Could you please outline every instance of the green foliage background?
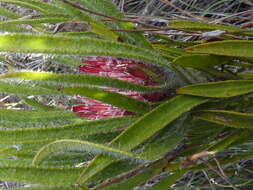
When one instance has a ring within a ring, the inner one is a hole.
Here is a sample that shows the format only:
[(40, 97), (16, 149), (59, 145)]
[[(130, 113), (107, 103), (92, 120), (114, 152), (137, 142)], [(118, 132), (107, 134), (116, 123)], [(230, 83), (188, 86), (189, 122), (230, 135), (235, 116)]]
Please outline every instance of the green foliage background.
[[(39, 15), (23, 18), (9, 10), (2, 8), (0, 14), (10, 19), (0, 22), (0, 31), (5, 33), (0, 34), (0, 52), (41, 53), (49, 55), (52, 60), (59, 60), (74, 67), (80, 63), (73, 56), (87, 56), (91, 55), (112, 56), (132, 59), (157, 65), (166, 71), (168, 80), (163, 82), (160, 86), (150, 87), (133, 84), (115, 79), (83, 74), (34, 72), (11, 72), (0, 75), (0, 92), (19, 95), (25, 103), (33, 107), (32, 111), (20, 111), (2, 108), (0, 110), (0, 180), (21, 182), (35, 185), (21, 189), (83, 189), (130, 190), (164, 174), (154, 186), (147, 187), (147, 189), (161, 190), (175, 187), (176, 181), (189, 171), (205, 171), (237, 162), (252, 157), (252, 150), (240, 151), (223, 158), (221, 153), (233, 147), (243, 146), (252, 140), (252, 127), (253, 115), (252, 110), (253, 74), (251, 73), (253, 61), (253, 41), (248, 39), (253, 35), (252, 30), (217, 24), (185, 20), (174, 20), (160, 30), (170, 27), (179, 31), (204, 32), (223, 30), (218, 41), (209, 42), (204, 40), (197, 40), (193, 42), (177, 41), (162, 35), (153, 35), (154, 40), (150, 40), (140, 32), (128, 32), (136, 29), (134, 24), (122, 14), (110, 0), (79, 0), (71, 1), (53, 0), (51, 4), (36, 0), (0, 0), (2, 2), (14, 4), (37, 11)], [(86, 120), (69, 111), (44, 105), (26, 97), (31, 96), (58, 96), (62, 95), (73, 96), (77, 94), (105, 102), (135, 113), (137, 115), (93, 121)], [(154, 104), (141, 101), (99, 88), (102, 86), (148, 93), (155, 92), (171, 92), (166, 100)], [(82, 22), (89, 26), (86, 31), (58, 32), (54, 33), (48, 28), (48, 24)], [(237, 188), (226, 181), (227, 176), (219, 172), (229, 188)], [(74, 5), (78, 2), (84, 9)], [(232, 170), (226, 175), (235, 175)], [(215, 156), (220, 162), (215, 162)]]

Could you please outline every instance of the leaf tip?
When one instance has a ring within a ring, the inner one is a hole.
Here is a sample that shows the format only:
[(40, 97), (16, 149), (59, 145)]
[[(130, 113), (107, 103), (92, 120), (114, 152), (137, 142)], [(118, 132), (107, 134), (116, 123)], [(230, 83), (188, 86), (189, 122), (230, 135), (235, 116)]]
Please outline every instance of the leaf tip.
[(184, 49), (187, 51), (193, 51), (193, 47), (189, 47), (189, 48)]
[(182, 94), (183, 92), (181, 88), (177, 89), (176, 90), (176, 94)]

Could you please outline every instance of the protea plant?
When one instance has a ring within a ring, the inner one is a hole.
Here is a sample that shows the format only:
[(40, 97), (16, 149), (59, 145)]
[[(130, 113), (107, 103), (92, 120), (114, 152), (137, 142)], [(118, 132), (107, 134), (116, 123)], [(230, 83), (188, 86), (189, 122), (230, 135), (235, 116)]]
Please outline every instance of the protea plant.
[[(44, 1), (36, 0), (0, 0), (0, 2), (12, 3), (33, 10), (38, 14), (24, 17), (4, 8), (0, 9), (0, 14), (7, 19), (0, 23), (0, 50), (4, 55), (10, 52), (46, 55), (47, 61), (53, 63), (68, 64), (69, 68), (65, 73), (60, 73), (28, 70), (22, 71), (12, 67), (9, 72), (0, 75), (0, 91), (6, 94), (14, 94), (31, 107), (30, 111), (23, 109), (17, 110), (5, 108), (5, 99), (1, 99), (0, 120), (0, 180), (20, 182), (27, 185), (21, 188), (50, 190), (54, 189), (131, 190), (137, 188), (153, 189), (158, 190), (184, 188), (179, 179), (187, 180), (192, 172), (198, 176), (203, 174), (208, 179), (199, 181), (203, 187), (218, 185), (211, 182), (209, 176), (222, 182), (222, 187), (237, 188), (231, 181), (241, 170), (231, 164), (253, 157), (251, 149), (253, 112), (252, 106), (253, 78), (252, 73), (253, 43), (250, 39), (253, 30), (224, 25), (183, 20), (171, 20), (168, 27), (159, 27), (130, 17), (126, 18), (110, 0), (77, 0), (73, 1), (63, 0)], [(31, 95), (55, 99), (59, 97), (78, 98), (77, 102), (69, 104), (73, 110), (50, 106), (45, 103), (30, 99)], [(169, 29), (173, 34), (186, 36), (193, 35), (195, 40), (175, 40), (166, 34)], [(11, 61), (2, 56), (2, 62), (12, 66)], [(249, 174), (245, 171), (237, 181), (243, 183), (243, 178)]]

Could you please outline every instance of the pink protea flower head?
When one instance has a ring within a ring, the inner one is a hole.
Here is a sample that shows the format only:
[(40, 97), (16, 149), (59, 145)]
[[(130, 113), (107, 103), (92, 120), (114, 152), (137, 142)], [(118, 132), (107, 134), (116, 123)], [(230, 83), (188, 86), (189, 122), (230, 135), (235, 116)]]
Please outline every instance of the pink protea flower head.
[[(95, 56), (84, 57), (83, 61), (84, 65), (79, 66), (78, 70), (83, 73), (115, 78), (129, 82), (142, 85), (149, 86), (154, 86), (159, 84), (141, 68), (143, 68), (155, 71), (156, 67), (132, 60), (127, 59), (110, 57)], [(77, 113), (81, 116), (91, 120), (101, 119), (105, 118), (118, 117), (133, 114), (133, 113), (127, 111), (109, 104), (104, 103), (90, 98), (83, 97), (79, 97), (80, 102), (78, 100), (77, 105), (73, 106), (73, 112)], [(125, 91), (117, 89), (109, 88), (105, 88), (108, 90), (122, 94), (126, 95), (133, 98), (144, 101), (156, 101), (159, 99), (159, 95), (155, 94), (153, 95), (145, 95), (137, 92), (129, 91)]]

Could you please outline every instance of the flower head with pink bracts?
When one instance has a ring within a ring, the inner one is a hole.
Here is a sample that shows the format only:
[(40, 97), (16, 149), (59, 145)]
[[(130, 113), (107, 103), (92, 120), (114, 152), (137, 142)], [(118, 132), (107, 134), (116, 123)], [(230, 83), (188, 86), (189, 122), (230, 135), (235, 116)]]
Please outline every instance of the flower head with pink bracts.
[[(149, 86), (154, 86), (159, 84), (141, 68), (152, 70), (155, 73), (156, 67), (132, 60), (127, 59), (110, 57), (96, 56), (91, 56), (89, 57), (85, 57), (83, 60), (84, 65), (79, 66), (78, 69), (81, 73), (92, 74), (100, 76), (115, 78), (129, 82), (142, 85)], [(78, 100), (77, 105), (73, 106), (73, 112), (77, 113), (81, 116), (91, 120), (95, 120), (99, 119), (117, 117), (133, 114), (133, 113), (127, 111), (109, 104), (104, 103), (90, 98), (83, 97), (79, 97), (80, 102)], [(146, 101), (155, 101), (160, 98), (156, 94), (152, 95), (148, 95), (142, 94), (138, 92), (129, 91), (125, 91), (117, 89), (109, 88), (105, 89), (122, 94), (139, 100)]]

